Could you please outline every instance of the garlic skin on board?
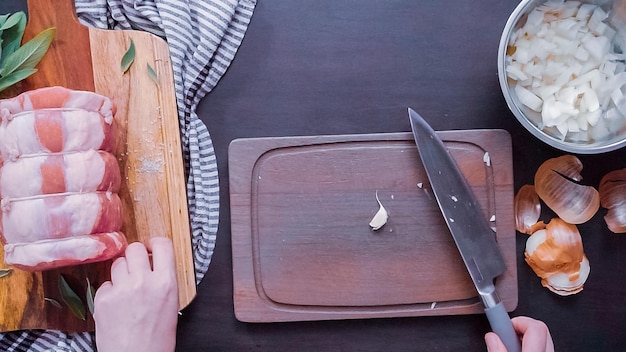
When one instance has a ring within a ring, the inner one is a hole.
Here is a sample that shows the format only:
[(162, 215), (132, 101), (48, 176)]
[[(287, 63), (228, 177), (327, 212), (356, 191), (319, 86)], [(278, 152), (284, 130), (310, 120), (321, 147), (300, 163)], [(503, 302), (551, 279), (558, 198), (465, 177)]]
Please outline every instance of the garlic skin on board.
[(388, 214), (386, 210), (380, 201), (377, 191), (375, 196), (379, 206), (379, 209), (370, 222), (369, 225), (374, 231), (378, 230), (383, 227), (386, 223), (388, 219)]
[(565, 296), (581, 292), (590, 272), (590, 264), (584, 253), (582, 239), (576, 225), (570, 224), (558, 218), (553, 218), (544, 229), (538, 230), (529, 237), (526, 243), (525, 253), (525, 259), (528, 264), (541, 279), (542, 285), (558, 295)]

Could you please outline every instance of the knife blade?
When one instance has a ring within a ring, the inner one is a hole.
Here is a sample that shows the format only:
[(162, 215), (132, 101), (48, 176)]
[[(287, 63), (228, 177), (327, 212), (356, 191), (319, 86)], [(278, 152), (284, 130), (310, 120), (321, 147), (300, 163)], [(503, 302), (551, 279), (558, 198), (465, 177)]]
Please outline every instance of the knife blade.
[(510, 318), (497, 294), (494, 283), (495, 278), (506, 271), (505, 261), (495, 239), (495, 235), (471, 188), (444, 144), (437, 134), (417, 112), (409, 108), (408, 110), (412, 129), (417, 148), (439, 207), (479, 295), (485, 307), (485, 311), (492, 329), (501, 339), (507, 348), (508, 352), (521, 352), (521, 343), (514, 330)]

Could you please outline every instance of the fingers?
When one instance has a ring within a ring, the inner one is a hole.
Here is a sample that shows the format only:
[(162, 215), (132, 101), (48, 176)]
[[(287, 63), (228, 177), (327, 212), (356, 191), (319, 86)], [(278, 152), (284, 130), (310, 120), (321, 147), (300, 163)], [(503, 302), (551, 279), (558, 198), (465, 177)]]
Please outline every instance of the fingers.
[(490, 352), (507, 352), (506, 348), (500, 339), (495, 333), (491, 332), (490, 332), (485, 335), (485, 342), (487, 347), (487, 351)]
[(124, 278), (128, 276), (128, 268), (127, 263), (125, 257), (118, 257), (113, 263), (111, 267), (111, 283), (115, 284), (124, 280)]
[(128, 271), (131, 274), (136, 272), (149, 271), (151, 270), (150, 261), (149, 262), (148, 252), (145, 246), (140, 242), (132, 242), (127, 248), (125, 252)]
[(151, 247), (154, 271), (169, 271), (174, 272), (176, 266), (174, 253), (172, 241), (166, 237), (154, 237), (150, 239), (150, 247)]
[[(144, 244), (140, 242), (134, 242), (127, 246), (125, 253), (125, 257), (120, 257), (115, 260), (111, 267), (111, 282), (113, 285), (124, 280), (125, 278), (134, 273), (148, 272), (152, 271), (149, 257), (148, 250)], [(172, 241), (166, 237), (155, 237), (149, 239), (149, 247), (151, 248), (154, 271), (170, 272), (175, 273), (176, 264)]]
[(541, 351), (554, 352), (553, 342), (548, 327), (544, 322), (523, 316), (512, 318), (513, 325), (518, 334), (523, 336), (522, 341), (523, 351)]

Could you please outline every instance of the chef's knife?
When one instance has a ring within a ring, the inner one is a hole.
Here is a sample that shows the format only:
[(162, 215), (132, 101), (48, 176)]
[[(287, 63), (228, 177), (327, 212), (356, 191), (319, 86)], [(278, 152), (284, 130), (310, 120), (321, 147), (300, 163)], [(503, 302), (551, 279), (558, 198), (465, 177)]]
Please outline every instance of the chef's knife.
[(514, 330), (509, 316), (495, 290), (494, 279), (506, 271), (504, 259), (495, 240), (495, 235), (467, 181), (460, 171), (444, 144), (435, 132), (419, 114), (409, 108), (409, 115), (412, 129), (419, 153), (430, 182), (431, 186), (443, 215), (473, 282), (484, 304), (486, 313), (492, 329), (501, 339), (507, 348), (508, 352), (519, 352), (521, 348), (521, 343)]

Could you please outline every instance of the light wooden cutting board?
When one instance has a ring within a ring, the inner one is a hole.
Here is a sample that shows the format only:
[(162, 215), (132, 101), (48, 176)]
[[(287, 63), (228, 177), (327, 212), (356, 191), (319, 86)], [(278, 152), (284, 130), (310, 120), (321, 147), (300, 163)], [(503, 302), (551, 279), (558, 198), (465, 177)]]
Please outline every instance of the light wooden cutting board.
[[(112, 31), (89, 28), (80, 24), (76, 16), (73, 0), (28, 0), (28, 22), (25, 41), (48, 27), (56, 27), (58, 33), (47, 54), (37, 67), (40, 71), (9, 91), (2, 92), (2, 97), (9, 97), (28, 90), (49, 86), (59, 85), (74, 89), (93, 91), (110, 97), (117, 105), (118, 147), (115, 153), (120, 163), (123, 183), (120, 194), (123, 204), (124, 221), (122, 230), (130, 242), (146, 240), (154, 236), (172, 237), (176, 253), (179, 290), (179, 305), (182, 309), (195, 297), (196, 289), (186, 191), (186, 178), (183, 163), (172, 70), (168, 47), (165, 41), (151, 34), (139, 31)], [(109, 278), (110, 261), (98, 264), (78, 266), (40, 273), (30, 273), (16, 270), (8, 277), (0, 278), (0, 331), (24, 329), (58, 329), (66, 331), (88, 331), (94, 328), (92, 317), (83, 321), (72, 315), (67, 307), (59, 310), (43, 298), (51, 298), (61, 302), (58, 286), (58, 278), (61, 273), (84, 301), (87, 279), (97, 287)], [(120, 67), (121, 59), (133, 40), (136, 50), (135, 61), (128, 72), (123, 74)], [(147, 64), (154, 68), (158, 77), (158, 84), (153, 81), (147, 71)], [(7, 267), (0, 248), (0, 267)]]

